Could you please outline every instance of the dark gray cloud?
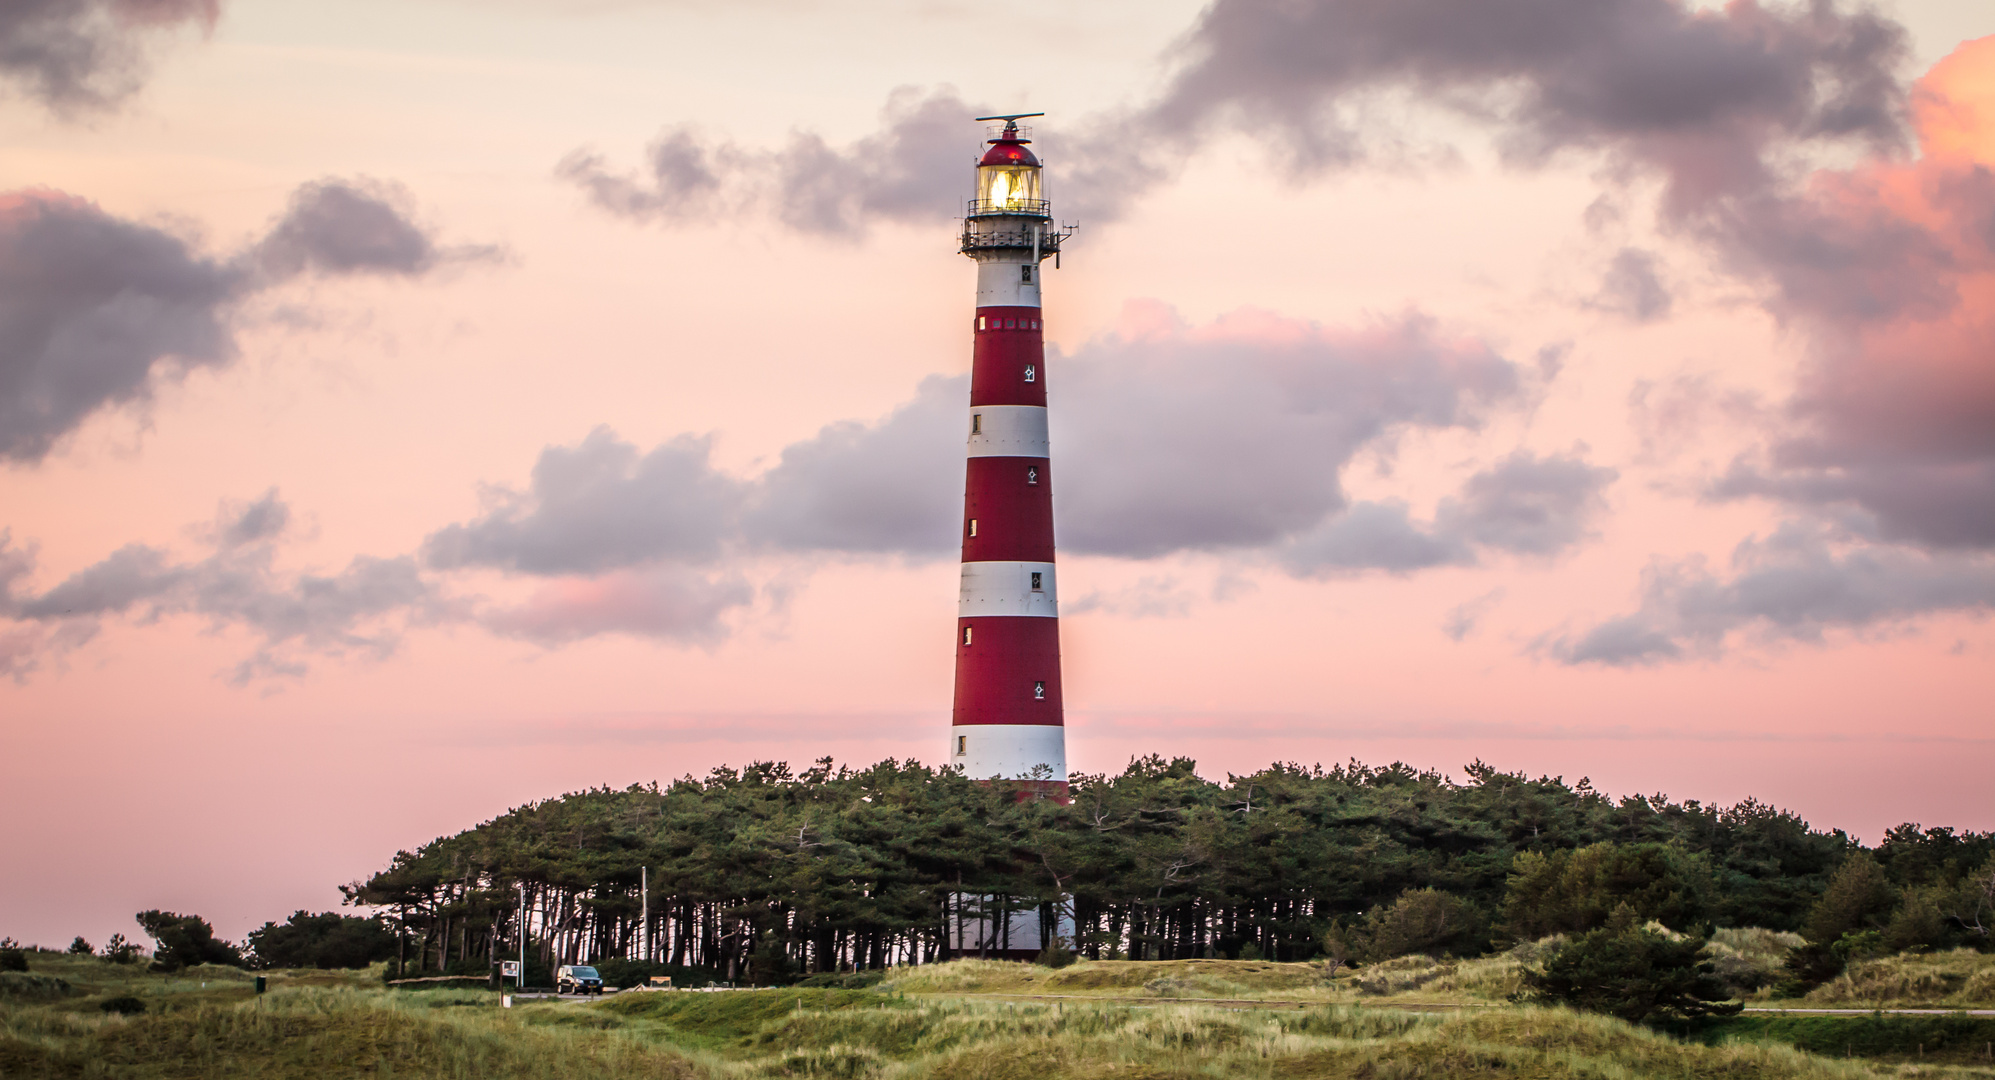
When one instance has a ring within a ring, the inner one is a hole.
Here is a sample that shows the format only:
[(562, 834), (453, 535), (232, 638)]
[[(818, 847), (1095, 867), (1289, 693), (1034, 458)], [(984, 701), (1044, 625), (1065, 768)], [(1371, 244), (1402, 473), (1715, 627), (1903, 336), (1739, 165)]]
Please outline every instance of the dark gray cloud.
[(1431, 524), (1414, 522), (1405, 503), (1396, 500), (1357, 503), (1283, 546), (1278, 558), (1296, 576), (1324, 577), (1373, 570), (1402, 573), (1446, 565), (1475, 564), (1479, 547), (1535, 557), (1555, 557), (1584, 539), (1591, 523), (1606, 509), (1602, 491), (1619, 475), (1612, 469), (1590, 465), (1574, 454), (1539, 457), (1519, 450), (1493, 467), (1470, 476), (1456, 495), (1442, 499)]
[(1090, 344), (1069, 359), (1050, 359), (1060, 486), (1059, 535), (1064, 550), (1141, 557), (1180, 551), (1264, 546), (1307, 530), (1346, 505), (1340, 471), (1360, 449), (1410, 428), (1475, 427), (1488, 410), (1522, 395), (1522, 372), (1482, 342), (1449, 336), (1424, 317), (1412, 316), (1358, 330), (1334, 330), (1266, 315), (1242, 313), (1196, 331), (1177, 328)]
[(307, 272), (335, 275), (371, 273), (417, 276), (444, 262), (496, 257), (496, 247), (440, 248), (432, 234), (414, 222), (413, 196), (399, 184), (361, 178), (354, 180), (326, 179), (301, 185), (292, 196), (286, 211), (252, 253), (252, 258), (270, 276), (281, 279)]
[(1589, 523), (1605, 510), (1603, 491), (1619, 474), (1614, 469), (1590, 465), (1575, 454), (1538, 457), (1519, 450), (1492, 468), (1469, 477), (1458, 496), (1441, 502), (1436, 515), (1437, 530), (1471, 543), (1525, 555), (1549, 556), (1559, 553), (1584, 538)]
[(195, 250), (186, 240), (157, 228), (113, 217), (85, 200), (42, 189), (0, 194), (0, 460), (31, 463), (46, 457), (58, 439), (101, 410), (148, 405), (157, 387), (198, 368), (226, 366), (237, 354), (229, 319), (236, 304), (282, 277), (308, 271), (334, 275), (375, 273), (418, 274), (455, 259), (490, 257), (490, 248), (441, 249), (393, 205), (399, 189), (370, 183), (327, 180), (304, 185), (266, 238), (235, 259), (213, 259)]
[(206, 558), (183, 563), (164, 550), (143, 544), (129, 544), (39, 593), (19, 591), (33, 568), (33, 552), (13, 547), (9, 537), (0, 533), (0, 617), (11, 621), (5, 636), (16, 645), (10, 673), (22, 677), (45, 656), (89, 641), (108, 617), (131, 616), (146, 622), (173, 615), (203, 616), (215, 626), (244, 628), (259, 638), (257, 649), (234, 673), (238, 683), (265, 675), (302, 673), (306, 657), (317, 655), (387, 656), (397, 648), (403, 626), (442, 617), (449, 605), (421, 575), (414, 559), (359, 556), (335, 573), (288, 573), (275, 569), (276, 544), (290, 513), (273, 491), (252, 503), (224, 507), (213, 551)]
[(592, 574), (665, 559), (708, 561), (719, 554), (722, 540), (735, 535), (743, 485), (711, 467), (709, 438), (683, 435), (644, 453), (601, 426), (574, 447), (547, 447), (535, 464), (528, 491), (497, 489), (494, 508), (473, 522), (447, 526), (427, 538), (422, 551), (427, 564), (442, 569), (482, 566), (537, 575)]
[(790, 445), (755, 487), (744, 521), (746, 535), (752, 542), (790, 550), (933, 555), (951, 552), (958, 547), (957, 527), (964, 476), (964, 461), (948, 452), (964, 440), (969, 391), (967, 378), (932, 376), (920, 383), (915, 398), (873, 425), (848, 420), (828, 425), (812, 438)]
[(1618, 314), (1638, 322), (1650, 322), (1666, 317), (1673, 306), (1673, 297), (1659, 275), (1656, 258), (1651, 252), (1634, 248), (1624, 248), (1615, 255), (1603, 277), (1599, 290), (1587, 302), (1588, 306)]
[(219, 16), (219, 0), (8, 0), (0, 6), (0, 80), (62, 116), (112, 107), (138, 89), (145, 75), (145, 36), (191, 23), (210, 30)]
[(1290, 573), (1302, 577), (1326, 577), (1372, 570), (1402, 573), (1444, 565), (1464, 565), (1475, 561), (1474, 551), (1461, 537), (1414, 522), (1405, 503), (1394, 501), (1355, 503), (1284, 547), (1280, 558)]
[(1742, 637), (1819, 643), (1830, 632), (1888, 629), (1937, 612), (1985, 615), (1995, 608), (1995, 562), (1984, 556), (1927, 552), (1816, 523), (1794, 522), (1764, 539), (1749, 539), (1734, 552), (1729, 575), (1715, 573), (1699, 559), (1656, 565), (1645, 576), (1641, 605), (1636, 613), (1608, 620), (1576, 635), (1548, 637), (1539, 646), (1565, 663), (1627, 666), (1719, 654)]
[[(1471, 545), (1546, 555), (1577, 540), (1611, 473), (1567, 457), (1513, 456), (1442, 504), (1440, 524), (1421, 535), (1400, 509), (1364, 507), (1347, 520), (1340, 472), (1363, 448), (1385, 448), (1397, 433), (1416, 428), (1475, 428), (1488, 412), (1523, 400), (1525, 374), (1480, 341), (1447, 335), (1425, 317), (1409, 316), (1357, 330), (1336, 330), (1248, 311), (1196, 330), (1178, 324), (1169, 310), (1154, 305), (1136, 312), (1141, 328), (1048, 360), (1058, 472), (1057, 527), (1062, 551), (1143, 558), (1187, 551), (1286, 549), (1288, 566), (1408, 569), (1463, 559)], [(735, 479), (710, 466), (706, 440), (682, 437), (645, 453), (601, 428), (577, 446), (544, 450), (527, 491), (499, 489), (493, 509), (474, 521), (440, 529), (425, 542), (425, 560), (436, 569), (483, 566), (530, 574), (595, 574), (668, 562), (702, 565), (728, 552), (777, 551), (939, 557), (956, 550), (969, 386), (961, 376), (925, 379), (914, 398), (875, 423), (840, 421), (785, 449), (774, 467), (755, 479)], [(1400, 533), (1372, 535), (1396, 514)]]
[[(1904, 98), (1897, 71), (1909, 54), (1904, 28), (1868, 8), (1822, 0), (1790, 5), (1737, 4), (1701, 11), (1676, 0), (1313, 0), (1218, 0), (1207, 8), (1173, 54), (1182, 59), (1156, 99), (1127, 109), (1048, 123), (1040, 150), (1058, 165), (1056, 203), (1089, 221), (1107, 221), (1155, 185), (1168, 181), (1206, 139), (1236, 129), (1266, 138), (1297, 176), (1357, 164), (1401, 137), (1394, 124), (1369, 118), (1366, 105), (1390, 93), (1459, 113), (1494, 130), (1511, 160), (1533, 165), (1562, 150), (1592, 153), (1665, 177), (1672, 211), (1680, 215), (1772, 181), (1776, 153), (1796, 143), (1852, 141), (1890, 147), (1902, 140)], [(881, 131), (841, 150), (801, 133), (781, 150), (752, 149), (674, 128), (659, 136), (640, 174), (612, 173), (598, 155), (578, 150), (558, 170), (609, 211), (648, 221), (719, 212), (765, 212), (805, 231), (853, 231), (874, 219), (940, 221), (956, 215), (968, 180), (964, 121), (983, 112), (946, 90), (901, 89), (891, 97)]]
[(223, 312), (240, 292), (244, 275), (225, 264), (201, 257), (178, 237), (109, 216), (88, 202), (48, 192), (0, 194), (0, 458), (32, 462), (46, 455), (55, 440), (103, 407), (148, 402), (156, 380), (177, 378), (193, 368), (225, 364), (235, 356)]
[(904, 86), (890, 94), (879, 131), (845, 147), (835, 147), (816, 134), (798, 132), (779, 150), (748, 149), (730, 141), (710, 141), (684, 126), (663, 132), (648, 149), (645, 167), (638, 173), (612, 172), (600, 155), (585, 150), (572, 153), (557, 166), (557, 175), (580, 187), (599, 208), (636, 220), (684, 220), (717, 214), (764, 213), (801, 232), (849, 234), (881, 221), (941, 222), (960, 214), (968, 170), (974, 164), (977, 145), (965, 120), (981, 112), (946, 88), (930, 92)]
[(1447, 0), (1218, 0), (1201, 15), (1186, 44), (1191, 58), (1139, 127), (1194, 135), (1225, 125), (1263, 132), (1279, 140), (1294, 168), (1306, 171), (1349, 164), (1367, 155), (1368, 130), (1358, 107), (1370, 93), (1399, 90), (1495, 126), (1512, 158), (1531, 162), (1563, 149), (1598, 150), (1661, 171), (1671, 185), (1671, 202), (1683, 207), (1764, 182), (1766, 149), (1783, 141), (1854, 138), (1872, 145), (1892, 144), (1900, 137), (1903, 97), (1896, 71), (1908, 54), (1905, 30), (1872, 10), (1822, 0), (1794, 6), (1729, 5), (1717, 10), (1694, 8), (1677, 0), (1498, 0), (1466, 5)]
[[(1827, 510), (1857, 508), (1876, 517), (1886, 536), (1937, 548), (1995, 548), (1995, 377), (1995, 317), (1986, 299), (1995, 287), (1995, 174), (1976, 162), (1939, 152), (1891, 169), (1872, 164), (1846, 172), (1823, 173), (1806, 191), (1753, 201), (1713, 223), (1708, 230), (1736, 266), (1770, 285), (1770, 305), (1810, 347), (1799, 385), (1763, 448), (1739, 460), (1709, 491), (1715, 498), (1764, 497)], [(1927, 97), (1935, 113), (1947, 111), (1943, 83)]]

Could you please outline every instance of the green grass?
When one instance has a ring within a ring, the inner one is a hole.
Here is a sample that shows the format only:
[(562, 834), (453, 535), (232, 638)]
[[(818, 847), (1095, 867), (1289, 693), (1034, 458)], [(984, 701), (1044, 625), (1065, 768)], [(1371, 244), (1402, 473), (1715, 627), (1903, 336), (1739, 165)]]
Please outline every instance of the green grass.
[[(974, 961), (896, 971), (876, 988), (626, 994), (589, 1002), (534, 1002), (503, 1010), (488, 990), (382, 990), (378, 972), (271, 972), (272, 991), (257, 997), (248, 974), (218, 968), (162, 975), (85, 958), (34, 957), (35, 976), (67, 983), (67, 992), (0, 993), (0, 1077), (195, 1078), (443, 1077), (486, 1080), (651, 1077), (715, 1080), (821, 1077), (837, 1080), (1344, 1080), (1411, 1080), (1416, 1077), (1839, 1080), (1888, 1076), (1995, 1077), (1971, 1052), (1995, 1023), (1952, 1018), (1738, 1018), (1683, 1038), (1563, 1010), (1512, 1006), (1461, 1010), (1370, 1007), (1370, 1003), (1414, 1004), (1418, 995), (1493, 995), (1524, 961), (1515, 955), (1447, 964), (1407, 960), (1366, 970), (1415, 987), (1372, 996), (1349, 974), (1326, 982), (1321, 966), (1219, 961), (1081, 963), (1061, 970)], [(1234, 1000), (1305, 1001), (1303, 1008), (1224, 1007), (1182, 1000), (1189, 992)], [(103, 1012), (101, 1003), (124, 994), (140, 999), (147, 1010), (129, 1018)]]

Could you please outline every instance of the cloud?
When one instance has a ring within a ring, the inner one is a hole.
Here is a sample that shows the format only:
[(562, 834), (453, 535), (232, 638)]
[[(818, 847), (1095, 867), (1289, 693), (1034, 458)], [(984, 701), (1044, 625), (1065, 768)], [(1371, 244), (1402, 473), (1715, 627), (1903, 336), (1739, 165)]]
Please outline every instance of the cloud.
[(1478, 561), (1477, 548), (1488, 548), (1529, 556), (1552, 557), (1585, 538), (1588, 526), (1606, 507), (1601, 493), (1618, 475), (1615, 470), (1590, 465), (1575, 455), (1536, 456), (1519, 450), (1491, 468), (1470, 476), (1456, 495), (1440, 500), (1433, 524), (1423, 526), (1412, 519), (1406, 503), (1396, 500), (1357, 503), (1287, 544), (1280, 551), (1280, 562), (1295, 576), (1324, 577), (1377, 569), (1400, 574), (1445, 565), (1471, 565)]
[(1048, 358), (1059, 473), (1058, 526), (1062, 550), (1134, 557), (1270, 545), (1312, 527), (1347, 504), (1339, 473), (1359, 450), (1409, 428), (1474, 428), (1491, 408), (1517, 400), (1523, 388), (1520, 370), (1478, 339), (1451, 335), (1426, 316), (1410, 315), (1357, 328), (1332, 328), (1246, 309), (1200, 327), (1183, 326), (1169, 309), (1151, 304), (1131, 306), (1118, 333), (1083, 347), (1070, 358)]
[(0, 195), (0, 458), (34, 462), (47, 454), (55, 440), (102, 407), (148, 402), (156, 381), (178, 378), (191, 369), (223, 365), (234, 358), (234, 342), (224, 323), (224, 310), (240, 294), (244, 276), (232, 267), (197, 255), (185, 242), (159, 230), (113, 218), (85, 201), (47, 190)]
[[(1508, 160), (1531, 166), (1563, 151), (1603, 154), (1621, 167), (1662, 175), (1676, 213), (1774, 182), (1777, 158), (1794, 144), (1896, 147), (1902, 135), (1903, 94), (1895, 73), (1909, 53), (1904, 28), (1871, 10), (1821, 0), (1777, 8), (1738, 2), (1712, 11), (1674, 0), (1492, 0), (1465, 6), (1453, 0), (1216, 0), (1172, 52), (1179, 61), (1156, 98), (1133, 106), (1047, 124), (1041, 150), (1059, 165), (1059, 205), (1093, 223), (1113, 219), (1148, 190), (1175, 177), (1196, 149), (1217, 136), (1242, 131), (1268, 141), (1295, 177), (1360, 164), (1399, 140), (1401, 125), (1372, 106), (1392, 94), (1462, 115), (1495, 131)], [(647, 222), (719, 214), (766, 214), (802, 231), (854, 233), (874, 220), (930, 222), (955, 216), (969, 181), (964, 122), (982, 113), (949, 90), (899, 88), (890, 96), (880, 130), (841, 150), (801, 132), (780, 150), (752, 149), (671, 127), (654, 142), (640, 174), (612, 173), (594, 152), (576, 151), (557, 168), (604, 210)]]
[(1928, 552), (1912, 546), (1891, 544), (1818, 523), (1790, 522), (1765, 539), (1750, 538), (1734, 552), (1729, 576), (1715, 573), (1698, 558), (1656, 565), (1646, 572), (1639, 611), (1607, 620), (1575, 636), (1548, 637), (1539, 646), (1564, 663), (1626, 666), (1721, 654), (1742, 634), (1770, 641), (1820, 642), (1831, 632), (1894, 627), (1934, 613), (1986, 614), (1995, 609), (1995, 564), (1985, 556)]
[(964, 120), (981, 113), (947, 88), (927, 92), (903, 86), (891, 93), (882, 114), (882, 129), (842, 149), (815, 134), (798, 132), (779, 150), (748, 149), (729, 141), (711, 142), (689, 127), (668, 128), (649, 147), (644, 170), (635, 174), (610, 172), (601, 156), (589, 151), (574, 151), (557, 165), (557, 175), (581, 188), (596, 207), (638, 221), (681, 221), (750, 212), (765, 213), (800, 232), (842, 235), (860, 232), (873, 222), (941, 222), (958, 215), (975, 150)]
[(1451, 0), (1218, 0), (1201, 15), (1183, 47), (1190, 58), (1137, 129), (1180, 131), (1186, 139), (1229, 126), (1274, 138), (1298, 172), (1350, 165), (1367, 157), (1374, 133), (1360, 110), (1369, 96), (1400, 91), (1494, 127), (1511, 159), (1530, 164), (1562, 150), (1604, 151), (1625, 162), (1661, 171), (1675, 204), (1686, 205), (1765, 182), (1767, 148), (1786, 141), (1853, 139), (1872, 146), (1892, 145), (1899, 134), (1901, 99), (1894, 71), (1908, 53), (1904, 29), (1866, 8), (1841, 9), (1830, 0), (1779, 8), (1743, 2), (1705, 10), (1674, 0), (1502, 0), (1464, 6)]
[(475, 521), (447, 526), (424, 540), (424, 561), (439, 569), (487, 567), (539, 575), (599, 573), (665, 559), (708, 561), (719, 555), (722, 540), (733, 535), (743, 492), (739, 482), (713, 469), (709, 461), (711, 438), (681, 435), (643, 454), (606, 427), (598, 427), (576, 446), (545, 448), (533, 469), (529, 491), (495, 490), (496, 506)]
[(1807, 507), (1862, 510), (1876, 517), (1886, 537), (1936, 548), (1995, 548), (1995, 170), (1995, 37), (1964, 44), (1917, 83), (1912, 98), (1921, 154), (1911, 162), (1870, 161), (1850, 169), (1819, 171), (1801, 191), (1741, 203), (1706, 227), (1737, 267), (1771, 285), (1770, 305), (1810, 343), (1800, 385), (1766, 447), (1737, 461), (1710, 489), (1714, 498), (1768, 497)]
[(723, 617), (732, 609), (750, 604), (755, 590), (739, 575), (727, 574), (711, 577), (677, 566), (653, 566), (642, 569), (614, 571), (594, 578), (557, 581), (537, 590), (524, 603), (482, 613), (478, 622), (495, 633), (551, 647), (603, 634), (621, 633), (688, 644), (712, 644), (726, 635)]
[(499, 251), (491, 246), (438, 247), (433, 235), (414, 222), (413, 197), (403, 185), (363, 178), (353, 180), (327, 179), (303, 184), (293, 193), (286, 211), (250, 255), (270, 277), (280, 280), (310, 271), (328, 275), (367, 273), (419, 276), (444, 262), (497, 258)]
[(137, 91), (146, 74), (143, 35), (168, 31), (190, 23), (211, 31), (219, 15), (219, 0), (10, 0), (0, 7), (0, 81), (12, 84), (22, 94), (64, 116), (110, 108)]
[(1443, 633), (1455, 642), (1461, 642), (1474, 633), (1482, 620), (1503, 598), (1504, 589), (1498, 588), (1455, 606), (1451, 609), (1442, 627)]
[(1624, 248), (1616, 254), (1603, 277), (1599, 290), (1587, 302), (1587, 306), (1618, 314), (1637, 322), (1651, 322), (1667, 317), (1673, 305), (1673, 297), (1659, 276), (1654, 253), (1634, 248)]
[(224, 505), (210, 555), (194, 562), (176, 561), (168, 551), (142, 544), (129, 544), (39, 593), (17, 591), (35, 565), (33, 551), (13, 547), (9, 537), (0, 533), (0, 616), (16, 624), (5, 631), (11, 673), (21, 678), (46, 656), (73, 648), (93, 638), (106, 618), (130, 614), (145, 622), (182, 614), (206, 618), (217, 628), (233, 626), (249, 630), (260, 639), (255, 653), (237, 668), (233, 681), (245, 682), (260, 675), (303, 673), (307, 656), (359, 655), (378, 658), (394, 653), (404, 626), (443, 617), (449, 605), (420, 574), (414, 559), (357, 556), (336, 573), (282, 572), (275, 568), (277, 545), (290, 512), (273, 491), (249, 504)]
[(955, 552), (965, 463), (956, 451), (964, 438), (969, 391), (967, 377), (930, 376), (920, 384), (913, 399), (873, 425), (845, 420), (826, 426), (812, 438), (785, 447), (776, 466), (763, 475), (754, 489), (745, 518), (745, 532), (752, 542), (785, 550), (934, 555)]
[(1437, 528), (1442, 532), (1460, 536), (1464, 541), (1524, 555), (1553, 556), (1581, 540), (1590, 521), (1606, 508), (1602, 492), (1619, 475), (1614, 469), (1590, 465), (1575, 454), (1538, 457), (1518, 450), (1491, 469), (1470, 476), (1457, 497), (1443, 501), (1437, 512)]
[(326, 179), (302, 186), (268, 236), (234, 259), (202, 256), (184, 239), (152, 226), (116, 218), (86, 200), (44, 189), (0, 193), (0, 459), (29, 464), (44, 459), (60, 438), (103, 409), (147, 406), (159, 386), (199, 369), (227, 366), (237, 354), (229, 319), (237, 303), (284, 277), (308, 271), (331, 275), (382, 273), (418, 275), (455, 258), (487, 257), (489, 249), (441, 249), (388, 200), (399, 188)]
[[(1200, 327), (1185, 326), (1162, 304), (1131, 306), (1120, 331), (1047, 362), (1059, 472), (1056, 526), (1062, 551), (1144, 558), (1173, 552), (1268, 548), (1317, 525), (1347, 505), (1338, 474), (1356, 453), (1411, 428), (1474, 428), (1488, 411), (1520, 400), (1524, 375), (1480, 340), (1445, 334), (1433, 320), (1415, 314), (1356, 329), (1330, 328), (1255, 311), (1237, 312)], [(544, 450), (528, 492), (498, 489), (495, 507), (476, 520), (439, 530), (425, 542), (425, 559), (438, 569), (485, 566), (533, 574), (598, 573), (666, 560), (702, 564), (728, 550), (935, 557), (956, 551), (969, 387), (964, 377), (930, 377), (907, 402), (876, 422), (840, 421), (784, 449), (775, 467), (752, 479), (729, 478), (710, 467), (707, 440), (682, 437), (645, 453), (602, 428), (575, 447)], [(1525, 549), (1562, 543), (1529, 531), (1554, 528), (1562, 491), (1584, 467), (1560, 459), (1520, 460), (1464, 491), (1449, 524), (1470, 542)]]

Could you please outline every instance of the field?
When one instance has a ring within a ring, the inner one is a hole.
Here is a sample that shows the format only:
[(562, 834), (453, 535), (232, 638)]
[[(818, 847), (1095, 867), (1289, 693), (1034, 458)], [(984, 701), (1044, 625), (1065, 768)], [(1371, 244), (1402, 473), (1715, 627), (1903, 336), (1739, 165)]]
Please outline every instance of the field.
[[(1100, 962), (1057, 970), (975, 961), (896, 971), (871, 989), (629, 994), (591, 1002), (532, 1002), (507, 1010), (487, 990), (384, 990), (378, 972), (271, 972), (271, 991), (259, 998), (247, 973), (210, 967), (164, 976), (95, 959), (34, 954), (32, 974), (0, 976), (0, 1077), (332, 1077), (597, 1078), (621, 1076), (706, 1078), (823, 1077), (851, 1080), (1246, 1077), (1269, 1080), (1358, 1077), (1672, 1078), (1995, 1077), (1978, 1044), (1995, 1040), (1995, 1022), (1955, 1017), (1814, 1018), (1747, 1016), (1679, 1038), (1615, 1021), (1504, 1002), (1521, 959), (1513, 956), (1451, 964), (1400, 961), (1326, 979), (1321, 966), (1240, 961)], [(1952, 1003), (1988, 985), (1991, 957), (1945, 955), (1890, 958), (1821, 989), (1841, 1004), (1869, 993)], [(103, 1008), (121, 998), (129, 1016)]]

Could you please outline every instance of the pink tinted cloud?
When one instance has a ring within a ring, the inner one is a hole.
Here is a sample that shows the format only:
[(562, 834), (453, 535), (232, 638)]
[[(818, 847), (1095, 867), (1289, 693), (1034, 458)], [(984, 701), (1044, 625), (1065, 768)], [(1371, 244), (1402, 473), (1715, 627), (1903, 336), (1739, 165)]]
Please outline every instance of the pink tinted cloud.
[(1811, 357), (1789, 409), (1789, 426), (1774, 442), (1766, 462), (1741, 464), (1719, 487), (1722, 494), (1771, 494), (1805, 504), (1858, 506), (1876, 517), (1886, 536), (1932, 546), (1995, 548), (1995, 170), (1995, 37), (1966, 43), (1919, 80), (1910, 99), (1921, 153), (1910, 161), (1873, 160), (1848, 170), (1822, 170), (1792, 198), (1744, 204), (1730, 227), (1732, 250), (1773, 281), (1773, 308), (1809, 336)]

